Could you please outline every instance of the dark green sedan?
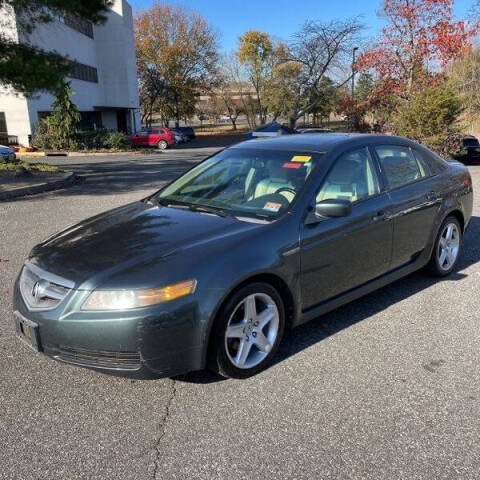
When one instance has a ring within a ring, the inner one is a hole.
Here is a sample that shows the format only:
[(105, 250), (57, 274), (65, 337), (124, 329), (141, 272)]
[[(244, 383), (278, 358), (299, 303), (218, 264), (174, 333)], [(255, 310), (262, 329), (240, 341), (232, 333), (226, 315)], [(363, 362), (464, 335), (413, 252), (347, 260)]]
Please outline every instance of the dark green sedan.
[(331, 134), (304, 134), (246, 141), (211, 156), (152, 196), (93, 217), (52, 236), (33, 248), (19, 275), (14, 290), (14, 318), (17, 337), (29, 346), (57, 360), (107, 372), (143, 378), (174, 375), (208, 367), (227, 377), (246, 378), (260, 371), (269, 364), (287, 330), (423, 267), (439, 277), (449, 274), (455, 267), (461, 251), (463, 235), (471, 217), (473, 197), (471, 179), (467, 169), (458, 162), (447, 162), (416, 142), (392, 136)]

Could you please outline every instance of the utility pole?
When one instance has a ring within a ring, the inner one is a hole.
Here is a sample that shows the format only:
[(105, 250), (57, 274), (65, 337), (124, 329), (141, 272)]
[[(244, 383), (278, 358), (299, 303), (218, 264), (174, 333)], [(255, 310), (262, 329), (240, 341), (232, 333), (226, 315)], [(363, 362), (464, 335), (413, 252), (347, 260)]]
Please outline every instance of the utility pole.
[(351, 97), (352, 101), (354, 100), (354, 96), (355, 80), (355, 57), (356, 51), (360, 48), (358, 47), (354, 47), (352, 53), (352, 76), (351, 93)]

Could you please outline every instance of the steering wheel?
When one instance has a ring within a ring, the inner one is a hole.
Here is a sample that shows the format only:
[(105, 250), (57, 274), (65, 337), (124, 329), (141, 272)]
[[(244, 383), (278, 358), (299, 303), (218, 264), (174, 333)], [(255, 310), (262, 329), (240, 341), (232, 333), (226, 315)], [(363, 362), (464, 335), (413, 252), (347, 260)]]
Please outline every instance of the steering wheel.
[(289, 192), (293, 194), (294, 195), (296, 195), (296, 190), (290, 187), (279, 187), (274, 193), (274, 194), (278, 194), (282, 192), (283, 191)]

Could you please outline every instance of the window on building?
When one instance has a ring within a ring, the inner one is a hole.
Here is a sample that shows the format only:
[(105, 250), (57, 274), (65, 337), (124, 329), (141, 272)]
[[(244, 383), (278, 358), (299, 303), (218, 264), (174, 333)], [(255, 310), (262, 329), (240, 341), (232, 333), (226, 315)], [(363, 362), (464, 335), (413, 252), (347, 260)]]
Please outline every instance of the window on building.
[(0, 112), (0, 144), (8, 144), (8, 135), (6, 121), (5, 113), (4, 112)]
[(69, 75), (70, 78), (78, 79), (79, 80), (86, 81), (94, 83), (98, 83), (98, 77), (97, 68), (93, 67), (77, 62), (72, 62), (72, 69)]
[(80, 123), (80, 127), (86, 129), (91, 129), (95, 130), (102, 127), (102, 119), (101, 112), (97, 111), (80, 111), (81, 118)]
[(7, 129), (5, 113), (4, 112), (0, 112), (0, 134), (7, 134)]
[(93, 39), (94, 38), (93, 29), (93, 25), (91, 22), (73, 14), (66, 14), (63, 18), (64, 23), (71, 28)]

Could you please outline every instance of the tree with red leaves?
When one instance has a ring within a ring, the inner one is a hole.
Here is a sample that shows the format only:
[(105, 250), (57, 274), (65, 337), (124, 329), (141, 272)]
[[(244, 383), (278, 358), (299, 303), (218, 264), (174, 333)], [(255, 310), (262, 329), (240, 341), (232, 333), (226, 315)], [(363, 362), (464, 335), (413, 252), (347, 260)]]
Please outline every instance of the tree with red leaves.
[(383, 82), (382, 91), (386, 90), (408, 100), (412, 91), (425, 82), (434, 83), (440, 72), (453, 60), (459, 57), (471, 48), (471, 39), (478, 31), (480, 23), (477, 17), (474, 22), (456, 21), (453, 16), (453, 0), (384, 0), (383, 10), (379, 14), (387, 20), (380, 39), (361, 54), (356, 64), (356, 71), (374, 71), (379, 81)]

